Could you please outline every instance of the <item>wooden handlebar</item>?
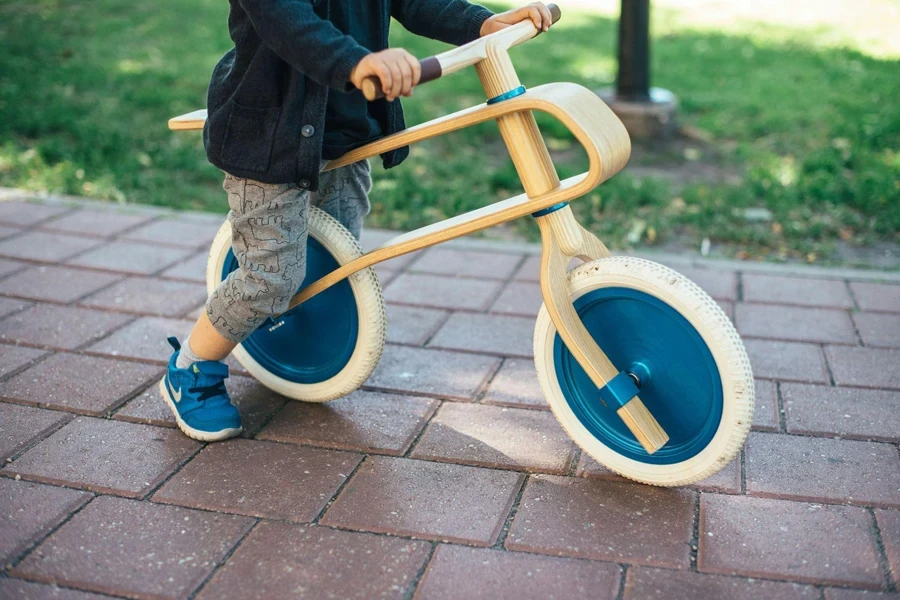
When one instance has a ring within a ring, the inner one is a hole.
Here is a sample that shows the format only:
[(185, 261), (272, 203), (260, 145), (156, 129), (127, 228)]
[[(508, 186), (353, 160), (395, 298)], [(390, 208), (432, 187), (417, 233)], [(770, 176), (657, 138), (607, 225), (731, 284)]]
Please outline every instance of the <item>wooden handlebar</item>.
[[(486, 48), (488, 43), (494, 43), (505, 44), (507, 48), (518, 44), (532, 38), (541, 33), (529, 19), (444, 53), (426, 58), (420, 61), (421, 75), (419, 84), (427, 83), (467, 66), (474, 64), (486, 58)], [(372, 76), (363, 80), (361, 89), (367, 100), (372, 101), (385, 96), (379, 78)], [(555, 4), (549, 4), (548, 7), (554, 24), (561, 18), (560, 8)]]

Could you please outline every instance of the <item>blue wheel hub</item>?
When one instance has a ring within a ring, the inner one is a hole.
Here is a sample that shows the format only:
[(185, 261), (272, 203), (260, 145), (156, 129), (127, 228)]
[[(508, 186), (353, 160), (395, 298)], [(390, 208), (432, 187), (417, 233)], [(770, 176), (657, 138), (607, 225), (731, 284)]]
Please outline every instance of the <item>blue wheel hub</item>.
[(574, 413), (587, 430), (604, 444), (620, 454), (641, 462), (652, 464), (671, 464), (687, 460), (702, 451), (714, 437), (722, 417), (723, 395), (721, 379), (712, 354), (698, 332), (678, 311), (654, 296), (630, 288), (610, 287), (593, 290), (575, 301), (574, 306), (588, 331), (616, 367), (622, 371), (638, 365), (649, 374), (640, 384), (639, 397), (670, 437), (669, 443), (652, 455), (646, 452), (616, 413), (614, 406), (606, 407), (599, 391), (557, 335), (554, 344), (554, 361), (557, 378), (563, 394)]
[[(349, 281), (344, 280), (312, 298), (276, 319), (268, 319), (241, 345), (254, 360), (274, 375), (295, 383), (311, 384), (326, 381), (341, 371), (348, 362), (356, 346), (359, 329), (359, 317), (354, 295)], [(338, 263), (322, 244), (308, 236), (306, 277), (298, 289), (303, 288), (339, 267)], [(238, 268), (238, 261), (230, 249), (223, 264), (222, 279)]]

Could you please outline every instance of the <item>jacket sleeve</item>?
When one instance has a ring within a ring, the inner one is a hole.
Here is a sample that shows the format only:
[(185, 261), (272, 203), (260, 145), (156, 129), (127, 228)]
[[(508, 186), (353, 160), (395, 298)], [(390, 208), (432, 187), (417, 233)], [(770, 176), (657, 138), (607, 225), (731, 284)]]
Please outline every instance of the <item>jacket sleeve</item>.
[(316, 15), (309, 0), (238, 0), (263, 42), (287, 63), (317, 83), (336, 89), (347, 91), (353, 87), (349, 80), (351, 71), (370, 51), (359, 44), (351, 37), (342, 33), (330, 22)]
[(392, 15), (407, 29), (414, 34), (456, 45), (462, 45), (479, 38), (482, 23), (494, 13), (481, 6), (472, 4), (465, 0), (392, 0)]

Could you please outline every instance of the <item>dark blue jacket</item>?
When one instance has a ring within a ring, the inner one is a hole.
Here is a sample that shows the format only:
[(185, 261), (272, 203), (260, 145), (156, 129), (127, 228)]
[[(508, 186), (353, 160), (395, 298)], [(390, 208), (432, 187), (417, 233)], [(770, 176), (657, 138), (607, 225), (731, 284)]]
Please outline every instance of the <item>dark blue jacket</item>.
[[(230, 174), (270, 183), (297, 183), (305, 188), (317, 189), (324, 131), (327, 96), (330, 89), (361, 94), (349, 82), (350, 71), (368, 52), (386, 49), (391, 15), (415, 34), (459, 45), (477, 38), (484, 20), (492, 14), (488, 10), (463, 0), (355, 0), (366, 4), (368, 19), (378, 21), (362, 24), (377, 33), (378, 47), (364, 48), (348, 35), (342, 34), (328, 19), (330, 0), (230, 0), (229, 31), (235, 46), (215, 65), (208, 93), (208, 115), (203, 138), (209, 161)], [(400, 102), (380, 100), (370, 104), (370, 111), (386, 135), (405, 128)], [(386, 169), (399, 164), (408, 154), (407, 147), (382, 155)]]

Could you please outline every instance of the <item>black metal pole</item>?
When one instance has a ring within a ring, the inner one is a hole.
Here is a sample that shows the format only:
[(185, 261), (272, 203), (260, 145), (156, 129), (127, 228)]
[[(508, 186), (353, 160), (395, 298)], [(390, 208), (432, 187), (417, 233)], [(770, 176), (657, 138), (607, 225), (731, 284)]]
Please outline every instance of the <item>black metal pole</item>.
[(637, 102), (650, 101), (649, 88), (649, 0), (622, 0), (619, 24), (619, 42), (618, 55), (619, 63), (617, 79), (616, 95), (618, 100)]

